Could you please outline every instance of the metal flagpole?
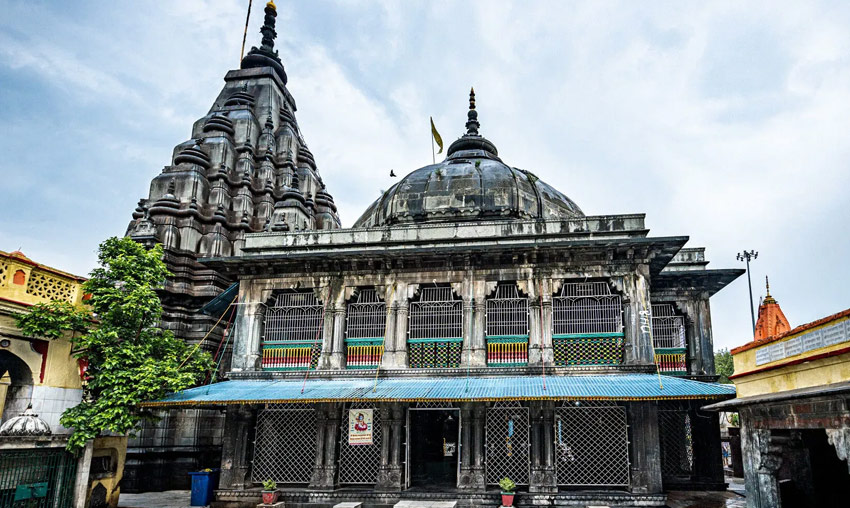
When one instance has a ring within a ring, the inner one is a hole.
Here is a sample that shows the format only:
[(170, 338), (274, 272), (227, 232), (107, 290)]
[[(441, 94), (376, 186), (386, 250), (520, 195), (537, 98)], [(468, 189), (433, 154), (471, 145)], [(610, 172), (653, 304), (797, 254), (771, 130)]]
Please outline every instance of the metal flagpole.
[(247, 33), (250, 17), (251, 8), (252, 4), (252, 0), (249, 0), (248, 10), (247, 13), (245, 27), (243, 34), (243, 38), (241, 50), (240, 55), (240, 64), (244, 56), (244, 52), (246, 41)]
[(435, 164), (435, 157), (434, 140), (434, 136), (432, 131), (430, 138), (431, 138), (432, 152), (432, 164)]

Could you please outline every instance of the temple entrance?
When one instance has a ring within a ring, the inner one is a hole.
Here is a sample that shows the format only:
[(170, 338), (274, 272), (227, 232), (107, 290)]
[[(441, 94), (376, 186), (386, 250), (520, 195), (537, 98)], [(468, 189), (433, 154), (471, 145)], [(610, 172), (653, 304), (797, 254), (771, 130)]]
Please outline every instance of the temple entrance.
[(458, 409), (418, 409), (412, 408), (408, 410), (407, 487), (426, 488), (456, 488), (459, 463), (460, 413)]

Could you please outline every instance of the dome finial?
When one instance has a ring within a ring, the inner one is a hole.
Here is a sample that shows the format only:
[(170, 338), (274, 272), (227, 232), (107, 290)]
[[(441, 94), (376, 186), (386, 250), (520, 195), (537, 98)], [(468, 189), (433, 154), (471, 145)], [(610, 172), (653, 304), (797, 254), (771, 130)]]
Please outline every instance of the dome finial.
[(274, 41), (277, 35), (275, 29), (276, 7), (274, 3), (270, 1), (266, 5), (264, 11), (265, 12), (264, 23), (260, 30), (262, 37), (262, 44), (261, 48), (269, 52), (274, 51)]
[(274, 48), (274, 44), (277, 34), (275, 28), (275, 19), (277, 15), (276, 7), (273, 1), (269, 1), (265, 6), (264, 13), (264, 22), (260, 30), (262, 36), (261, 47), (253, 47), (243, 59), (240, 66), (242, 69), (266, 67), (272, 67), (277, 73), (285, 85), (287, 81), (287, 77), (277, 51)]
[(478, 121), (478, 115), (476, 110), (475, 99), (475, 94), (474, 89), (475, 88), (471, 87), (469, 98), (469, 105), (468, 120), (466, 124), (467, 130), (467, 135), (479, 136), (478, 128), (480, 127), (480, 123)]

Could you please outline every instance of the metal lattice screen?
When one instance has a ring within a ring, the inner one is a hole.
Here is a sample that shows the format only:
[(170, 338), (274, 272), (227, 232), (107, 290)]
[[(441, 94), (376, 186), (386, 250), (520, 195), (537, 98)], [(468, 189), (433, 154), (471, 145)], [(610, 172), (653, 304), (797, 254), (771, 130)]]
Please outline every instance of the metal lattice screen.
[(676, 315), (673, 306), (669, 304), (652, 304), (652, 329), (655, 348), (686, 348), (684, 318)]
[(421, 289), (421, 297), (419, 301), (410, 303), (408, 349), (409, 367), (416, 368), (458, 367), (461, 361), (463, 317), (462, 301), (455, 298), (451, 287), (431, 287)]
[(663, 478), (675, 478), (690, 477), (693, 471), (694, 454), (693, 449), (693, 438), (689, 411), (675, 403), (663, 403), (659, 405), (658, 414), (659, 431), (661, 452), (661, 469)]
[(264, 341), (315, 341), (321, 330), (323, 319), (323, 307), (311, 290), (310, 292), (282, 293), (276, 295), (273, 304), (265, 311), (265, 320)]
[(497, 484), (503, 477), (508, 477), (518, 484), (525, 485), (529, 483), (530, 456), (529, 431), (529, 408), (519, 406), (511, 407), (498, 406), (487, 409), (486, 418), (486, 476), (488, 484)]
[(556, 408), (554, 426), (556, 457), (556, 471), (558, 484), (568, 486), (629, 486), (628, 430), (625, 407), (615, 405), (593, 404), (584, 402), (577, 406), (569, 403), (563, 407)]
[(309, 405), (281, 404), (279, 405), (270, 405), (259, 413), (257, 421), (256, 438), (252, 474), (252, 481), (257, 484), (270, 478), (278, 483), (295, 484), (306, 484), (310, 482), (316, 451), (316, 420), (315, 411)]
[(353, 369), (376, 368), (380, 363), (384, 349), (384, 337), (386, 330), (386, 304), (379, 299), (375, 289), (363, 289), (358, 292), (355, 301), (348, 304), (346, 316), (346, 366)]
[[(346, 484), (375, 484), (377, 480), (378, 469), (380, 465), (382, 434), (381, 427), (380, 412), (374, 404), (367, 404), (357, 403), (352, 405), (343, 413), (340, 428), (339, 463), (339, 483)], [(349, 420), (350, 414), (348, 409), (373, 409), (372, 429), (373, 445), (349, 445), (348, 440)]]
[(529, 314), (528, 299), (520, 295), (516, 284), (499, 284), (496, 289), (494, 298), (487, 298), (485, 320), (486, 325), (487, 359), (488, 365), (501, 366), (527, 365), (528, 358)]
[(553, 298), (553, 333), (558, 335), (571, 334), (621, 333), (623, 329), (622, 308), (621, 296), (612, 293), (607, 283), (603, 282), (585, 282), (581, 283), (565, 283), (559, 295)]
[(63, 448), (54, 449), (21, 449), (0, 451), (0, 507), (63, 507), (72, 506), (77, 464), (77, 460)]

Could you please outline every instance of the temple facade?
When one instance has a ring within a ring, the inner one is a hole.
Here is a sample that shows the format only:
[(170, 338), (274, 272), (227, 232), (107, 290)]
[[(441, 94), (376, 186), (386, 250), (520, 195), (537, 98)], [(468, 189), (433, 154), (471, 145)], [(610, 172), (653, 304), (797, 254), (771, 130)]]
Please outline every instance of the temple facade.
[[(221, 382), (187, 390), (148, 405), (152, 407), (223, 413), (221, 480), (214, 507), (256, 506), (263, 480), (277, 481), (287, 504), (330, 506), (346, 500), (381, 506), (412, 498), (457, 500), (466, 505), (498, 503), (498, 480), (508, 477), (519, 485), (519, 505), (665, 506), (667, 488), (714, 489), (724, 488), (718, 417), (698, 408), (734, 396), (734, 389), (716, 384), (709, 298), (743, 273), (735, 269), (708, 269), (703, 248), (685, 248), (688, 236), (650, 237), (643, 214), (587, 216), (575, 202), (531, 173), (502, 162), (495, 144), (481, 135), (474, 92), (470, 93), (465, 133), (450, 145), (443, 161), (411, 171), (373, 203), (350, 228), (340, 228), (337, 214), (294, 123), (294, 103), (286, 90), (286, 76), (273, 49), (275, 7), (266, 6), (263, 47), (251, 51), (238, 71), (228, 73), (225, 88), (209, 115), (195, 124), (192, 140), (176, 147), (173, 163), (152, 184), (151, 197), (141, 203), (128, 233), (141, 241), (158, 241), (191, 261), (187, 274), (204, 274), (210, 285), (239, 284), (209, 303), (211, 325), (226, 312), (236, 310), (232, 325), (221, 329), (220, 340), (233, 347)], [(191, 291), (191, 282), (172, 284), (173, 291)]]

